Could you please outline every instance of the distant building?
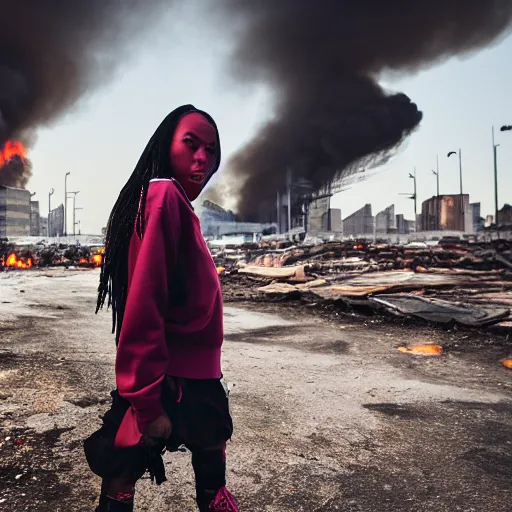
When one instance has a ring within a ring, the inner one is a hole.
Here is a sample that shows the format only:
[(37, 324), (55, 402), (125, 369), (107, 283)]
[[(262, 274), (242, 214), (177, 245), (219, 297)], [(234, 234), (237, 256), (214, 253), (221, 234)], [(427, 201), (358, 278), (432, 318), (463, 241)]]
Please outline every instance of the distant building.
[(375, 216), (375, 229), (377, 234), (383, 234), (396, 233), (397, 229), (395, 211), (395, 205), (390, 205)]
[(49, 217), (48, 228), (50, 232), (49, 235), (51, 237), (59, 237), (63, 236), (64, 228), (64, 205), (62, 204), (53, 210), (52, 210)]
[(265, 234), (276, 231), (276, 224), (264, 224), (252, 222), (237, 222), (237, 218), (233, 212), (224, 209), (218, 205), (208, 200), (203, 202), (200, 215), (201, 228), (203, 236), (212, 237), (218, 239), (227, 235), (248, 235), (248, 239), (253, 240), (253, 234)]
[(39, 201), (30, 201), (30, 236), (40, 236), (41, 232), (40, 227), (40, 214)]
[(481, 216), (481, 205), (478, 201), (478, 203), (471, 203), (470, 206), (469, 218), (471, 222), (472, 232), (477, 233), (483, 231), (484, 225), (484, 220)]
[(396, 217), (396, 230), (397, 234), (405, 234), (407, 233), (406, 226), (406, 222), (403, 214), (397, 214)]
[[(311, 233), (317, 233), (322, 232), (327, 230), (325, 226), (325, 220), (330, 208), (330, 197), (323, 197), (311, 202), (308, 209), (307, 230)], [(340, 214), (341, 217), (341, 211)]]
[(416, 214), (416, 220), (415, 227), (415, 231), (421, 231), (422, 229), (422, 215), (420, 214)]
[(322, 224), (325, 232), (330, 232), (343, 233), (343, 227), (341, 215), (341, 209), (336, 209), (330, 208), (322, 217)]
[(416, 222), (413, 220), (409, 220), (405, 219), (404, 222), (405, 233), (408, 234), (416, 232)]
[(508, 204), (505, 204), (502, 209), (498, 211), (498, 223), (499, 225), (508, 226), (512, 225), (512, 206)]
[(343, 232), (344, 236), (373, 235), (373, 228), (374, 218), (372, 215), (372, 211), (371, 204), (366, 204), (365, 206), (343, 220)]
[(40, 216), (40, 235), (38, 236), (44, 237), (48, 237), (48, 217), (46, 216)]
[(458, 193), (454, 195), (442, 195), (438, 197), (434, 196), (422, 203), (422, 231), (442, 230), (461, 231), (465, 231), (465, 219), (470, 210), (469, 205), (469, 195), (465, 194), (461, 197)]
[(29, 191), (24, 189), (20, 189), (4, 186), (0, 186), (0, 238), (5, 238), (23, 236), (29, 236), (31, 231), (31, 195)]

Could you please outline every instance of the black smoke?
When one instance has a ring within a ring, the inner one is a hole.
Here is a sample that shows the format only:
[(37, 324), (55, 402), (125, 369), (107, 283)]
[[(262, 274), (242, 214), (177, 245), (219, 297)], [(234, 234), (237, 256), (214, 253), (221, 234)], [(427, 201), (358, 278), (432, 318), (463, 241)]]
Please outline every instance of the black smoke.
[[(152, 26), (158, 15), (172, 3), (164, 0), (151, 1), (149, 6), (139, 0), (0, 0), (0, 9), (2, 20), (0, 31), (0, 150), (8, 139), (20, 140), (29, 147), (34, 142), (37, 129), (53, 122), (76, 105), (83, 96), (108, 82), (118, 68), (124, 54), (142, 30)], [(0, 170), (0, 184), (15, 186), (24, 186), (30, 176), (30, 162), (17, 159)]]
[(423, 0), (321, 0), (224, 0), (222, 14), (237, 31), (235, 49), (229, 60), (231, 73), (241, 85), (265, 83), (273, 92), (275, 103), (271, 120), (229, 162), (229, 175), (237, 190), (231, 191), (238, 196), (238, 211), (244, 219), (259, 218), (266, 211), (272, 211), (277, 190), (285, 187), (287, 170), (291, 169), (295, 180), (306, 178), (317, 188), (356, 172), (362, 167), (375, 165), (386, 160), (400, 144), (420, 123), (423, 114), (405, 94), (386, 92), (377, 82), (384, 72), (412, 73), (456, 55), (466, 55), (494, 43), (510, 29), (512, 17), (512, 0), (445, 0), (441, 1)]

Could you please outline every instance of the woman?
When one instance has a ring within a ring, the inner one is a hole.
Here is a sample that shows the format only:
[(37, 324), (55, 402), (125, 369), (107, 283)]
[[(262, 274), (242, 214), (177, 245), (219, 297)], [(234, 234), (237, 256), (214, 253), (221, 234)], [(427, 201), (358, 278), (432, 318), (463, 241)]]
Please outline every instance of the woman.
[(116, 333), (117, 352), (115, 365), (117, 390), (112, 393), (113, 405), (105, 417), (102, 428), (85, 442), (86, 455), (92, 470), (102, 478), (102, 491), (98, 511), (132, 511), (135, 483), (148, 469), (158, 484), (166, 479), (160, 453), (165, 449), (175, 451), (184, 444), (191, 452), (196, 484), (196, 499), (201, 512), (238, 511), (236, 502), (225, 486), (225, 446), (233, 431), (227, 396), (221, 381), (221, 347), (223, 340), (222, 294), (216, 268), (202, 236), (198, 219), (191, 205), (219, 166), (221, 153), (217, 127), (211, 116), (187, 104), (170, 113), (160, 125), (146, 147), (132, 175), (121, 192), (109, 218), (98, 296), (97, 311), (102, 308), (107, 297), (113, 313), (113, 329)]

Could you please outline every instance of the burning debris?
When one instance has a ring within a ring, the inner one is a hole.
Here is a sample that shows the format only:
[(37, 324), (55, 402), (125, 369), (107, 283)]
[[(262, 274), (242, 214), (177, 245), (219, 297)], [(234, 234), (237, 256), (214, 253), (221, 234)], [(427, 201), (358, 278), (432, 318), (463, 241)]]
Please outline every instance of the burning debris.
[(417, 355), (432, 356), (438, 356), (442, 355), (443, 351), (442, 347), (438, 345), (430, 344), (426, 344), (422, 345), (416, 345), (411, 347), (407, 347), (403, 346), (397, 348), (400, 352)]
[(7, 242), (0, 242), (0, 271), (5, 270), (15, 270), (57, 266), (95, 268), (101, 266), (104, 248), (100, 247), (91, 248), (87, 246), (71, 246), (60, 244), (30, 246), (21, 248)]

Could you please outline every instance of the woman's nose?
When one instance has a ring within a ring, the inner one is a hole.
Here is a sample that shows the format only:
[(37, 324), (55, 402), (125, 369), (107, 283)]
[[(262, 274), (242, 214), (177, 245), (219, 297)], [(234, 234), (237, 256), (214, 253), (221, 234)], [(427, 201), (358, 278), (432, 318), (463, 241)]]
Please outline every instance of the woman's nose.
[(196, 152), (194, 156), (196, 161), (203, 163), (204, 163), (207, 161), (205, 148), (202, 146), (200, 146)]

